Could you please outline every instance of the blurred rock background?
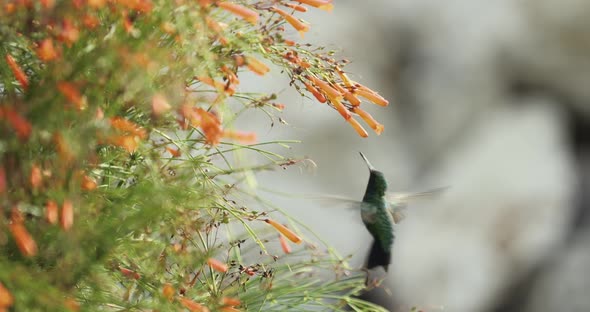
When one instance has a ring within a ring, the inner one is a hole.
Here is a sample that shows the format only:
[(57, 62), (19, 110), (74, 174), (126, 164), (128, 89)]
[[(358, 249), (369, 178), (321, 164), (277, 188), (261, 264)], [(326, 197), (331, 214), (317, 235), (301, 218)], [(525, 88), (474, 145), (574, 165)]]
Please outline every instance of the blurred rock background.
[[(293, 193), (326, 193), (362, 197), (369, 174), (357, 152), (362, 151), (389, 178), (391, 190), (421, 190), (439, 186), (452, 186), (444, 196), (434, 201), (412, 205), (405, 221), (397, 226), (393, 257), (385, 288), (365, 295), (393, 311), (407, 311), (414, 306), (425, 311), (590, 311), (589, 283), (584, 273), (590, 269), (590, 237), (587, 190), (590, 184), (590, 2), (582, 0), (526, 0), (514, 1), (450, 0), (336, 1), (334, 13), (313, 10), (304, 17), (314, 25), (307, 41), (329, 43), (354, 62), (347, 69), (356, 74), (352, 78), (377, 90), (392, 102), (386, 109), (375, 106), (370, 112), (387, 127), (382, 135), (362, 139), (329, 108), (303, 99), (293, 92), (282, 92), (279, 99), (288, 105), (284, 116), (289, 124), (274, 124), (262, 119), (255, 121), (269, 138), (303, 138), (303, 143), (295, 145), (286, 154), (311, 157), (318, 166), (315, 170), (288, 169), (281, 174), (263, 175), (259, 182), (262, 187)], [(289, 198), (265, 194), (324, 237), (344, 255), (353, 254), (352, 264), (361, 266), (371, 241), (357, 213), (300, 198)], [(276, 73), (274, 78), (284, 84)]]

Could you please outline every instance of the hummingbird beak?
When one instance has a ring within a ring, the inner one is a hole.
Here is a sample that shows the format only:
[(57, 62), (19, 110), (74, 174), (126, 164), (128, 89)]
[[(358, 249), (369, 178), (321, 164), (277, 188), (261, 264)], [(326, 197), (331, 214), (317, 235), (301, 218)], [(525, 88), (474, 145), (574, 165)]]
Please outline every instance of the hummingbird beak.
[(362, 152), (359, 152), (359, 153), (363, 159), (366, 163), (370, 171), (374, 171), (375, 169), (368, 160)]

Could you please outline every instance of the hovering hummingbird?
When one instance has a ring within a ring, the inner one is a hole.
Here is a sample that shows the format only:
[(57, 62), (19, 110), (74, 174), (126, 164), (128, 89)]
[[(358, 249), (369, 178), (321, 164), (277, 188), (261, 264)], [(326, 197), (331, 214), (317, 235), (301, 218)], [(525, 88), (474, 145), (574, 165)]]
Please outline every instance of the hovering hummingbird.
[(360, 206), (361, 210), (361, 216), (363, 223), (374, 239), (369, 253), (367, 266), (368, 270), (378, 266), (382, 266), (386, 272), (391, 261), (391, 250), (394, 240), (393, 225), (395, 221), (389, 211), (385, 197), (387, 189), (387, 183), (382, 172), (375, 169), (364, 155), (365, 154), (359, 153), (366, 163), (370, 171), (369, 179), (365, 193)]
[(360, 208), (361, 218), (365, 226), (374, 239), (367, 260), (367, 269), (371, 269), (380, 266), (382, 266), (386, 272), (391, 261), (391, 251), (394, 241), (394, 226), (401, 222), (405, 217), (404, 211), (407, 207), (408, 203), (423, 198), (430, 198), (439, 195), (448, 188), (446, 187), (437, 188), (426, 191), (410, 193), (391, 192), (387, 192), (387, 182), (382, 172), (375, 169), (364, 155), (359, 152), (361, 156), (366, 163), (370, 172), (369, 180), (362, 201), (336, 195), (328, 195), (310, 196), (319, 200), (327, 200), (336, 203), (345, 203), (350, 207), (356, 209)]
[(424, 192), (414, 193), (387, 193), (387, 182), (382, 172), (375, 169), (364, 155), (359, 152), (368, 167), (370, 174), (366, 190), (360, 206), (362, 220), (365, 226), (374, 239), (368, 256), (367, 265), (367, 269), (371, 269), (375, 267), (382, 266), (386, 272), (391, 261), (391, 251), (394, 241), (394, 234), (393, 229), (395, 224), (399, 223), (404, 217), (402, 211), (407, 205), (407, 201), (419, 197), (427, 197), (439, 194), (447, 188), (438, 188)]

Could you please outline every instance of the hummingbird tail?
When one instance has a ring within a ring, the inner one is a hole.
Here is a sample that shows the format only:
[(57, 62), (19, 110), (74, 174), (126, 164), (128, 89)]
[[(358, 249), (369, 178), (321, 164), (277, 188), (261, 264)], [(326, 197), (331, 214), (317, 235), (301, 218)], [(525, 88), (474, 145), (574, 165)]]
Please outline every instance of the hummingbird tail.
[(388, 270), (388, 266), (391, 260), (391, 255), (390, 251), (383, 249), (381, 245), (377, 241), (373, 241), (372, 247), (368, 256), (368, 260), (367, 269), (371, 269), (378, 266), (382, 266), (387, 273)]

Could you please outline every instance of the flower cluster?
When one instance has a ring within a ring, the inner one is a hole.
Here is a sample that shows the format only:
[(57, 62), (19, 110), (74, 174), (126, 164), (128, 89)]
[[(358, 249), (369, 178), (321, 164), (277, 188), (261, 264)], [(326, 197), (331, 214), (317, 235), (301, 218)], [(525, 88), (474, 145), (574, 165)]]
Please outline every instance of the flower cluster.
[[(360, 118), (379, 135), (384, 127), (362, 108), (364, 101), (386, 106), (389, 102), (376, 92), (348, 78), (343, 69), (347, 62), (334, 60), (330, 54), (298, 42), (299, 36), (288, 39), (290, 30), (303, 35), (310, 30), (310, 24), (295, 16), (310, 9), (333, 10), (332, 0), (262, 1), (179, 0), (173, 1), (141, 0), (8, 0), (0, 5), (0, 226), (0, 311), (42, 306), (48, 310), (111, 309), (218, 311), (264, 310), (272, 296), (274, 304), (297, 309), (337, 307), (334, 297), (355, 308), (353, 296), (362, 288), (364, 278), (350, 278), (325, 285), (308, 282), (310, 269), (335, 271), (338, 278), (350, 273), (343, 259), (323, 252), (283, 214), (252, 209), (234, 201), (246, 191), (240, 187), (254, 172), (299, 164), (298, 160), (289, 159), (262, 149), (255, 133), (234, 128), (233, 121), (240, 115), (230, 103), (242, 103), (245, 108), (263, 109), (271, 118), (286, 107), (273, 95), (254, 95), (241, 88), (240, 77), (245, 71), (261, 77), (276, 69), (286, 73), (300, 93), (332, 107), (364, 138), (368, 135), (355, 116)], [(258, 166), (241, 166), (240, 150), (264, 154), (272, 163)], [(226, 231), (227, 241), (218, 238), (219, 231)], [(304, 293), (311, 293), (303, 300), (292, 299)], [(245, 233), (234, 234), (236, 226)]]

